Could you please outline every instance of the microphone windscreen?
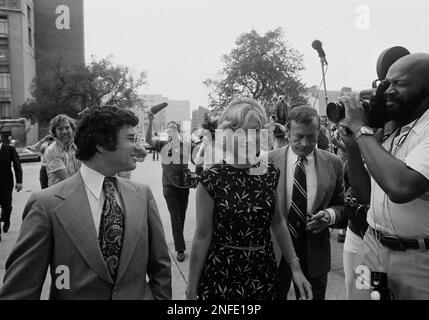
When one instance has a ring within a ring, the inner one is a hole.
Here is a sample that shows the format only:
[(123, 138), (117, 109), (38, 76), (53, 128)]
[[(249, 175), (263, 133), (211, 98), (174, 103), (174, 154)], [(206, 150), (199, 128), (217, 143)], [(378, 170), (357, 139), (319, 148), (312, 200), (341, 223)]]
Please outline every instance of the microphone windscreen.
[(313, 40), (312, 47), (313, 49), (318, 50), (322, 48), (322, 44), (321, 41), (317, 40), (315, 40), (314, 42)]
[(163, 104), (159, 104), (154, 106), (150, 109), (150, 112), (154, 115), (161, 111), (163, 109), (167, 107), (169, 105), (166, 103), (161, 103)]
[(396, 46), (387, 49), (382, 52), (378, 59), (376, 68), (377, 72), (377, 75), (379, 80), (383, 80), (385, 79), (389, 69), (396, 61), (405, 56), (410, 54), (410, 53), (407, 49), (400, 46)]

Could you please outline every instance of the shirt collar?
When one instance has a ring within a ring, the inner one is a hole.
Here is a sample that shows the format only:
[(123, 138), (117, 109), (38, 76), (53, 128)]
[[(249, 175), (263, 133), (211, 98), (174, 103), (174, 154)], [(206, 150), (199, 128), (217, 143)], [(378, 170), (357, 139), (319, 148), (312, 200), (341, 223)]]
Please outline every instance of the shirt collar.
[[(405, 131), (406, 132), (410, 130), (412, 127), (412, 131), (413, 131), (417, 134), (419, 134), (429, 123), (429, 108), (421, 117), (402, 127), (401, 133)], [(418, 122), (418, 123), (415, 122), (419, 121)]]
[(85, 185), (86, 185), (92, 194), (98, 199), (100, 199), (102, 191), (103, 184), (105, 176), (98, 172), (90, 168), (83, 163), (82, 163), (80, 171), (83, 180)]
[[(295, 153), (291, 147), (289, 147), (289, 149), (288, 156), (290, 160), (291, 160), (293, 164), (296, 164), (298, 161), (299, 156)], [(314, 159), (314, 151), (313, 151), (308, 155), (306, 156), (307, 162), (307, 164), (311, 164)]]
[(56, 139), (56, 142), (59, 147), (64, 150), (68, 152), (68, 151), (72, 150), (76, 150), (77, 149), (73, 141), (69, 146), (69, 148), (65, 148), (67, 147), (58, 139)]

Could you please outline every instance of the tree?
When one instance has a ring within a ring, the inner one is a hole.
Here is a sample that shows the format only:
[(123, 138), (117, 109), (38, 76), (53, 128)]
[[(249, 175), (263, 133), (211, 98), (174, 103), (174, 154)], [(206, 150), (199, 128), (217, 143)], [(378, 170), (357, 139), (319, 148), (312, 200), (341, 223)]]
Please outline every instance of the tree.
[(275, 109), (275, 105), (280, 97), (285, 96), (290, 98), (293, 104), (303, 104), (307, 102), (303, 96), (305, 88), (299, 77), (299, 72), (304, 70), (302, 56), (297, 50), (290, 48), (284, 40), (282, 28), (278, 28), (261, 36), (254, 30), (239, 36), (236, 42), (236, 47), (228, 54), (223, 56), (224, 67), (219, 75), (219, 79), (208, 79), (202, 82), (212, 90), (209, 97), (211, 107), (217, 110), (223, 110), (231, 100), (238, 96), (252, 97), (264, 105), (270, 113)]
[(46, 72), (37, 75), (32, 84), (31, 90), (33, 98), (27, 101), (22, 107), (20, 112), (21, 116), (46, 125), (55, 115), (62, 113), (76, 118), (79, 112), (89, 107), (108, 105), (115, 105), (121, 107), (132, 107), (138, 98), (137, 89), (146, 84), (146, 72), (141, 72), (137, 79), (131, 74), (129, 68), (124, 66), (117, 66), (113, 64), (110, 57), (97, 60), (93, 57), (89, 65), (69, 67), (59, 59), (51, 59), (43, 61)]

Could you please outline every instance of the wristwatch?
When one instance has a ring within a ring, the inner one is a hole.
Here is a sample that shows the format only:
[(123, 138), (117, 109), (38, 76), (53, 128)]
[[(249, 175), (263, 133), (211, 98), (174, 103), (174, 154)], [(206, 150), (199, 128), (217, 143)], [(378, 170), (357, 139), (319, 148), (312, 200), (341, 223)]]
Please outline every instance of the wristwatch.
[(374, 136), (374, 133), (372, 129), (366, 126), (362, 126), (359, 131), (355, 134), (355, 141), (356, 141), (363, 135), (370, 136)]

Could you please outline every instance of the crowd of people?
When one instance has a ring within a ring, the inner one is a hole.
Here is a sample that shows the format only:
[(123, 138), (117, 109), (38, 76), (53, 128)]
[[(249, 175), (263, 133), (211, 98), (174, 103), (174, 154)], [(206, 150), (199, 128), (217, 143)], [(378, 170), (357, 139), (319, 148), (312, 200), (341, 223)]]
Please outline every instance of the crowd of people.
[[(309, 105), (296, 106), (288, 112), (285, 123), (270, 124), (264, 108), (254, 99), (242, 97), (232, 101), (219, 117), (211, 121), (194, 160), (198, 171), (198, 185), (194, 185), (189, 168), (189, 146), (180, 137), (180, 123), (170, 122), (167, 127), (168, 140), (153, 139), (152, 126), (154, 115), (150, 113), (145, 142), (161, 155), (163, 194), (170, 214), (177, 262), (184, 262), (186, 247), (183, 234), (190, 189), (196, 186), (196, 224), (190, 255), (186, 294), (187, 299), (216, 300), (286, 300), (293, 282), (295, 297), (302, 300), (324, 300), (331, 266), (330, 228), (346, 229), (343, 258), (347, 299), (369, 299), (373, 290), (381, 290), (384, 299), (429, 299), (429, 220), (426, 216), (429, 209), (429, 54), (411, 54), (397, 60), (389, 69), (386, 79), (390, 84), (384, 93), (384, 128), (368, 128), (367, 112), (355, 97), (341, 97), (346, 118), (332, 126)], [(149, 186), (121, 177), (120, 173), (134, 170), (142, 149), (136, 129), (139, 120), (131, 111), (114, 107), (96, 107), (85, 112), (78, 123), (62, 114), (51, 121), (51, 135), (33, 147), (42, 151), (41, 190), (32, 194), (24, 210), (20, 235), (6, 263), (6, 274), (0, 292), (0, 299), (39, 299), (48, 266), (52, 279), (50, 294), (51, 299), (172, 299), (171, 262), (157, 205)], [(13, 149), (0, 144), (2, 167), (14, 163), (17, 189), (22, 187), (22, 172)], [(2, 221), (6, 224), (10, 217), (13, 180), (1, 188)], [(57, 268), (62, 266), (70, 269), (69, 288), (56, 286)], [(363, 266), (368, 269), (369, 276), (383, 274), (386, 280), (382, 289), (369, 278), (356, 272)], [(244, 140), (237, 139), (237, 135), (216, 135), (219, 130), (223, 132), (244, 132)], [(271, 136), (268, 150), (263, 149), (267, 127)], [(224, 155), (217, 163), (212, 154)]]

